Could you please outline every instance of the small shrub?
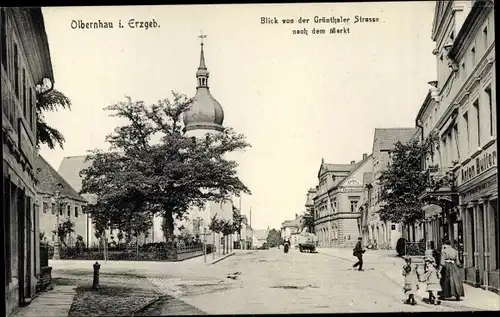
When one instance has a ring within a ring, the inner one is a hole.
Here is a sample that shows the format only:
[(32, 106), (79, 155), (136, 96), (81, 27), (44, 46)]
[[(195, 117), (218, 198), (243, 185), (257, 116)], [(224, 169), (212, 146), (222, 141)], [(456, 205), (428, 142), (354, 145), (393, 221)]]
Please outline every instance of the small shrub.
[(405, 248), (406, 240), (403, 238), (399, 238), (396, 245), (396, 250), (398, 255), (401, 256), (405, 255)]

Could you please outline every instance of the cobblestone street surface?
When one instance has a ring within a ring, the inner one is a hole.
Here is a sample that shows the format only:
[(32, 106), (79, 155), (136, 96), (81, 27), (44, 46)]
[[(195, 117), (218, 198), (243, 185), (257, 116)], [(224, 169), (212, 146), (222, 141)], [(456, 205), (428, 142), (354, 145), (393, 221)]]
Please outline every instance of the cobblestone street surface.
[(384, 273), (377, 269), (359, 272), (352, 269), (352, 261), (333, 257), (318, 253), (300, 253), (297, 249), (285, 254), (283, 250), (271, 249), (248, 254), (238, 254), (214, 266), (213, 275), (218, 275), (220, 279), (226, 278), (233, 285), (226, 290), (196, 295), (184, 294), (179, 296), (183, 301), (209, 314), (238, 314), (291, 313), (377, 312), (456, 311), (454, 308), (428, 305), (423, 303), (413, 306), (404, 304), (404, 295), (401, 288), (388, 278)]
[[(368, 251), (365, 257), (365, 271), (359, 272), (351, 267), (354, 262), (350, 249), (319, 249), (319, 253), (301, 253), (293, 248), (288, 254), (276, 249), (256, 251), (237, 251), (236, 254), (213, 265), (207, 264), (200, 258), (177, 263), (161, 262), (126, 262), (110, 261), (101, 264), (101, 272), (111, 274), (131, 273), (146, 277), (136, 282), (146, 284), (157, 294), (163, 295), (163, 299), (137, 315), (222, 314), (300, 313), (398, 312), (463, 311), (475, 310), (469, 305), (430, 305), (418, 300), (416, 306), (407, 305), (403, 303), (406, 298), (402, 290), (402, 276), (396, 276), (401, 271), (401, 259), (395, 256), (393, 251)], [(76, 272), (92, 265), (81, 261), (59, 262), (52, 263), (55, 271)], [(490, 302), (500, 297), (487, 291), (483, 296)]]

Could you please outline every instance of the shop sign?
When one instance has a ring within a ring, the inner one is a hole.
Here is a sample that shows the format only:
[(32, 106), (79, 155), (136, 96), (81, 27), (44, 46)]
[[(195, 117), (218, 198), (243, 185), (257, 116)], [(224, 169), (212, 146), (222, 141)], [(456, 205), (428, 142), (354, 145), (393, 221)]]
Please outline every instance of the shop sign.
[(480, 154), (465, 165), (461, 169), (461, 175), (459, 175), (459, 185), (463, 184), (477, 177), (490, 168), (496, 166), (497, 162), (496, 143), (495, 144), (486, 149)]
[(487, 182), (484, 182), (480, 184), (472, 189), (460, 195), (461, 200), (461, 204), (471, 202), (469, 201), (480, 199), (480, 197), (496, 189), (497, 187), (497, 179), (495, 178)]

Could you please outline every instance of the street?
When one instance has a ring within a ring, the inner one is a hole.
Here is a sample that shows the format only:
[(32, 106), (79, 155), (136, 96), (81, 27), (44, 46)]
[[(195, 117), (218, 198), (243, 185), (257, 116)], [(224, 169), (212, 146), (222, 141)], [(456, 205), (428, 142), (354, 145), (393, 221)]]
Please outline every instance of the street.
[[(185, 265), (179, 272), (177, 279), (155, 276), (148, 277), (163, 294), (171, 295), (207, 314), (251, 314), (274, 313), (338, 313), (353, 312), (452, 311), (456, 309), (443, 306), (431, 306), (421, 302), (414, 306), (403, 304), (405, 297), (400, 287), (375, 267), (367, 267), (365, 271), (359, 272), (351, 268), (354, 262), (320, 253), (301, 253), (293, 248), (288, 254), (276, 249), (255, 251), (251, 253), (237, 253), (233, 256), (216, 264), (194, 270), (190, 265)], [(187, 276), (189, 271), (193, 274)]]

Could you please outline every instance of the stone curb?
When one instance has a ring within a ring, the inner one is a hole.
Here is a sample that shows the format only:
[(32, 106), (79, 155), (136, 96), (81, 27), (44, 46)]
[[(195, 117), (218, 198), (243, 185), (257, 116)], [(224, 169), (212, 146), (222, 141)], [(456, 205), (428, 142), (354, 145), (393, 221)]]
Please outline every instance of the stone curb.
[(152, 300), (138, 308), (134, 310), (131, 314), (132, 317), (139, 313), (140, 313), (147, 309), (159, 301), (168, 296), (164, 295), (161, 295)]
[(237, 252), (231, 252), (231, 253), (224, 255), (221, 257), (209, 263), (208, 264), (212, 265), (217, 263), (235, 254)]

